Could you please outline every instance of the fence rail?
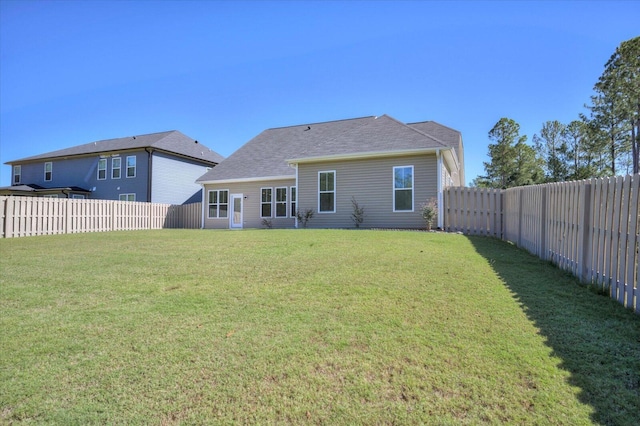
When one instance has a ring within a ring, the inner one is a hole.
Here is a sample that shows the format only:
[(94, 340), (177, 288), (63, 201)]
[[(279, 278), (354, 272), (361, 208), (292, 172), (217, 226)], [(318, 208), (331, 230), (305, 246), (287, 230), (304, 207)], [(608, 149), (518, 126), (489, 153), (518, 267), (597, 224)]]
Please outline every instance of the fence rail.
[(0, 197), (1, 238), (8, 238), (28, 236), (124, 230), (159, 229), (166, 228), (201, 228), (201, 203), (182, 205), (104, 200), (61, 199), (38, 197), (10, 197)]
[(570, 272), (585, 282), (597, 285), (609, 291), (611, 297), (640, 314), (640, 290), (638, 286), (640, 239), (640, 210), (639, 205), (640, 175), (625, 176), (513, 188), (505, 190), (491, 190), (475, 188), (448, 188), (443, 192), (445, 230), (477, 235), (488, 235), (510, 241), (543, 259), (551, 261), (562, 269)]

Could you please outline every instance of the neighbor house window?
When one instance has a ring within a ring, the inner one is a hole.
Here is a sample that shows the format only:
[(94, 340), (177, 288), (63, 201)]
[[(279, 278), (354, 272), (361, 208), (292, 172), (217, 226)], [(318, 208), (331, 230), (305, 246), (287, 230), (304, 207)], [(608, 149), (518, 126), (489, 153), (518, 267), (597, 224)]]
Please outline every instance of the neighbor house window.
[(52, 179), (52, 162), (45, 162), (44, 165), (44, 180), (47, 181), (51, 181)]
[(58, 194), (50, 194), (46, 195), (41, 196), (44, 198), (59, 198)]
[(107, 167), (107, 159), (99, 159), (98, 165), (97, 178), (99, 180), (104, 180), (106, 179)]
[(319, 206), (318, 210), (320, 213), (324, 212), (331, 213), (335, 212), (335, 179), (336, 171), (324, 171), (319, 173)]
[(287, 187), (276, 188), (276, 217), (287, 217)]
[(208, 218), (228, 218), (228, 198), (229, 190), (209, 190), (208, 193)]
[(272, 188), (261, 188), (261, 217), (265, 217), (267, 218), (272, 216)]
[(73, 199), (85, 199), (85, 196), (80, 194), (72, 194), (71, 197)]
[(414, 170), (412, 166), (393, 167), (394, 182), (393, 201), (393, 208), (394, 212), (405, 211), (413, 211), (413, 172)]
[(122, 201), (135, 201), (136, 199), (135, 193), (127, 193), (123, 194), (120, 194), (119, 196), (119, 200)]
[(15, 165), (13, 168), (13, 184), (20, 184), (21, 182), (21, 165)]
[(136, 176), (136, 156), (127, 156), (126, 161), (126, 165), (127, 169), (126, 172), (126, 176), (127, 178), (131, 178)]
[(121, 175), (121, 158), (117, 157), (113, 158), (112, 159), (112, 179), (120, 179)]
[(295, 186), (290, 188), (291, 210), (290, 216), (292, 217), (296, 217), (297, 199), (296, 188)]

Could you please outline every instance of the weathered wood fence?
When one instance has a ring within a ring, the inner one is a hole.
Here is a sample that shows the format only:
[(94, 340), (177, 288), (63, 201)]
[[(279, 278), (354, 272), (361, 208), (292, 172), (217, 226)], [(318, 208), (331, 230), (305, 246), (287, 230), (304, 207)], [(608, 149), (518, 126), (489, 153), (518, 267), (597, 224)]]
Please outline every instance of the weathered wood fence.
[(640, 314), (640, 289), (637, 282), (640, 272), (639, 258), (640, 242), (640, 215), (639, 200), (640, 174), (607, 178), (495, 190), (472, 188), (448, 188), (443, 193), (444, 213), (444, 226), (446, 230), (468, 234), (492, 236), (510, 241), (543, 259), (551, 261), (559, 267), (570, 272), (585, 282), (597, 285), (609, 291), (611, 297)]
[(181, 205), (103, 200), (58, 199), (54, 198), (5, 196), (0, 198), (0, 237), (5, 238), (72, 233), (171, 228), (201, 228), (202, 203)]

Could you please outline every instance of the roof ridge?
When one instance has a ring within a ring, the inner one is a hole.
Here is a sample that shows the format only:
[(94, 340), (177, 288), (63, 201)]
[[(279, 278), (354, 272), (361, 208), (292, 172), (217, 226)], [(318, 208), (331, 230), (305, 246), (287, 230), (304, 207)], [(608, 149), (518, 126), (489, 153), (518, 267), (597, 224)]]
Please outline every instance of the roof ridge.
[(410, 123), (407, 123), (407, 125), (419, 124), (426, 123), (433, 123), (437, 125), (447, 129), (455, 132), (461, 134), (461, 132), (460, 131), (450, 127), (442, 124), (436, 121), (432, 120), (428, 120), (426, 121)]
[(349, 121), (354, 120), (360, 120), (368, 118), (375, 118), (377, 117), (372, 115), (368, 116), (357, 117), (345, 119), (330, 120), (318, 122), (310, 123), (305, 123), (293, 125), (285, 126), (273, 127), (265, 130), (275, 130), (305, 126), (310, 126), (315, 125), (332, 123)]
[(431, 135), (421, 131), (413, 127), (406, 123), (404, 123), (386, 114), (382, 115), (390, 119), (395, 122), (404, 126), (413, 131), (433, 140), (437, 143), (441, 145), (446, 148), (449, 148), (449, 145), (448, 145), (439, 139)]

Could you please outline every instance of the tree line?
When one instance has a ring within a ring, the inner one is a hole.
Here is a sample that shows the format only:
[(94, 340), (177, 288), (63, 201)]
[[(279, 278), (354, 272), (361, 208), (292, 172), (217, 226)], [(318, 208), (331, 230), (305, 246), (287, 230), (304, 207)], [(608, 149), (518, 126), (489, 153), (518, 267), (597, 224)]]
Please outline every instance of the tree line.
[(520, 135), (520, 125), (511, 118), (501, 118), (489, 132), (489, 162), (484, 162), (485, 175), (473, 179), (472, 186), (495, 188), (502, 188), (616, 175), (621, 174), (639, 174), (640, 131), (640, 36), (621, 43), (606, 63), (603, 72), (594, 87), (594, 91), (589, 104), (585, 105), (589, 113), (579, 115), (577, 119), (567, 124), (555, 120), (545, 122), (539, 132), (533, 136), (533, 145), (527, 144), (527, 135)]

